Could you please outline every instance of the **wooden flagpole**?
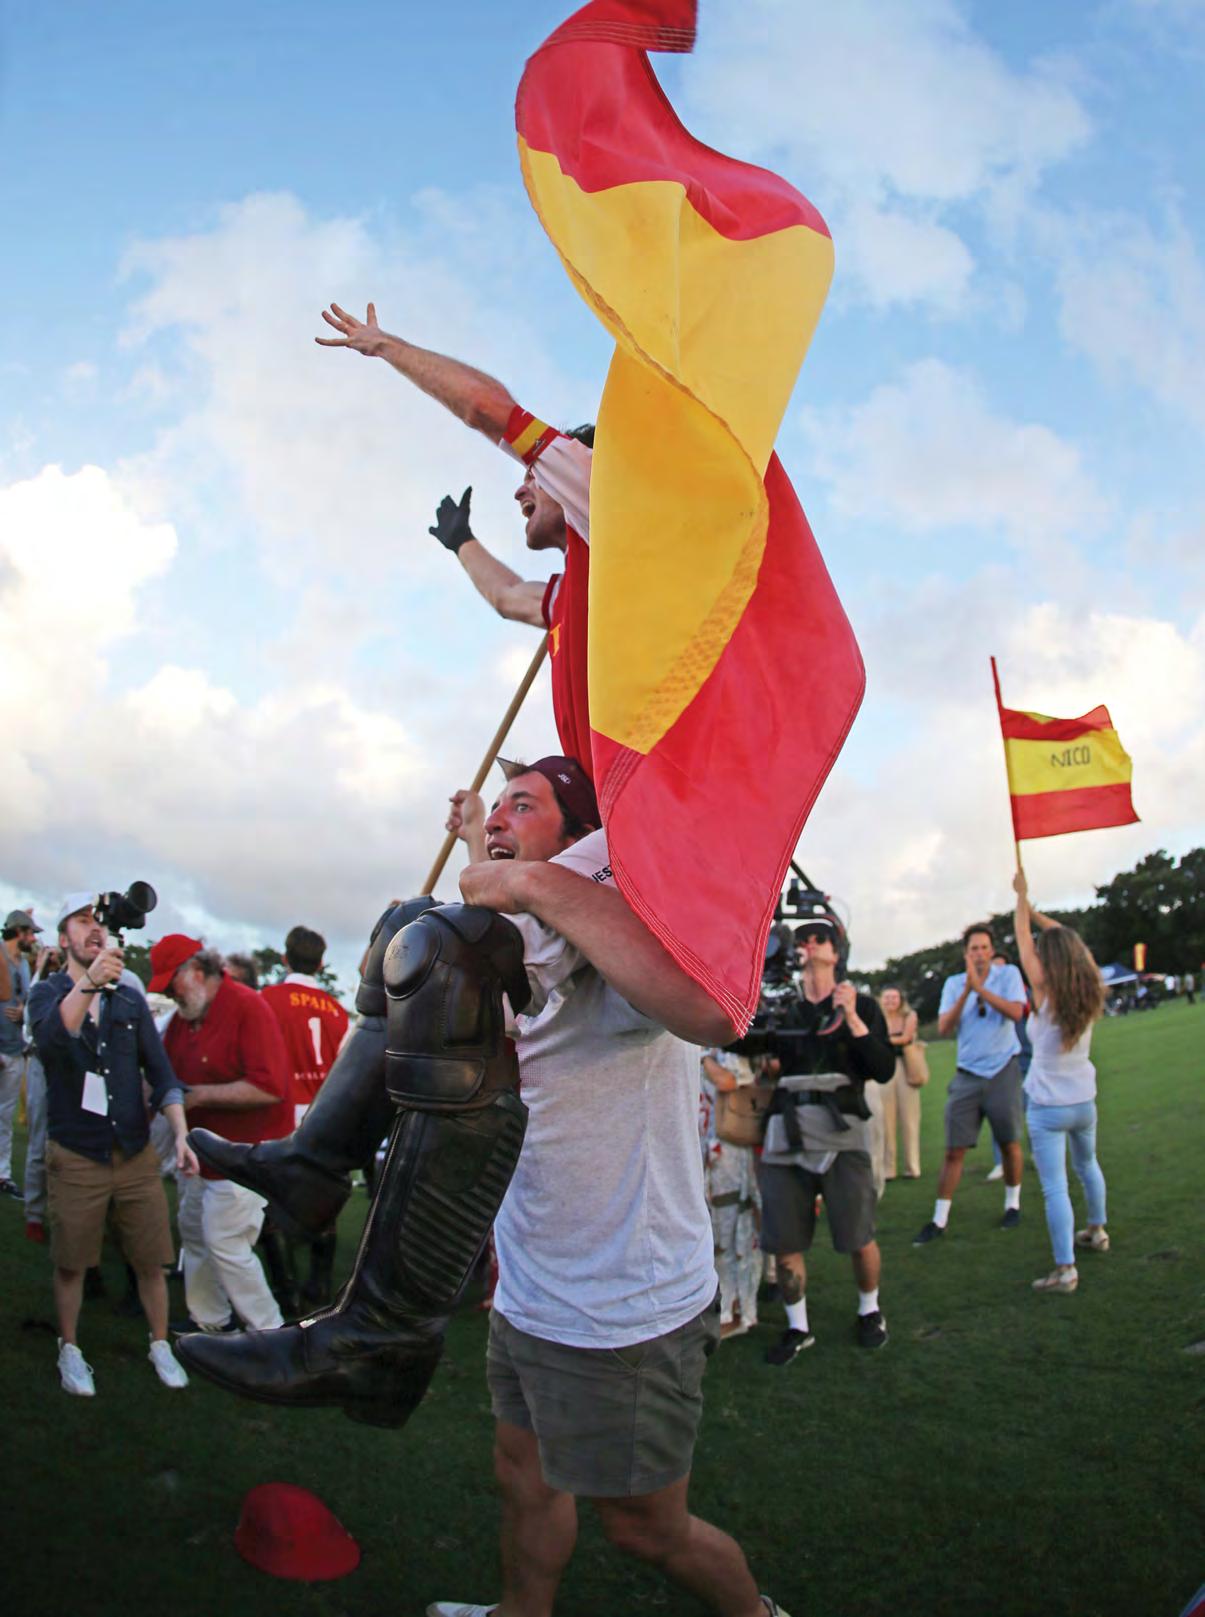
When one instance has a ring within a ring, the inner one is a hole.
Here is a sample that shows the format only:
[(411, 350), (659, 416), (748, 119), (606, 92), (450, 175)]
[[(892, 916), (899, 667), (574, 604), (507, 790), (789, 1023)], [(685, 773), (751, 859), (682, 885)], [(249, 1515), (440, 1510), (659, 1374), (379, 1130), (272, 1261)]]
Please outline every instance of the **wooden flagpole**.
[[(548, 639), (544, 635), (496, 731), (470, 787), (473, 792), (479, 792), (546, 656)], [(454, 832), (448, 832), (421, 891), (422, 896), (431, 895), (458, 838)]]
[(1004, 750), (1006, 770), (1006, 783), (1009, 789), (1010, 803), (1010, 816), (1012, 820), (1014, 832), (1014, 846), (1017, 870), (1023, 872), (1023, 867), (1019, 840), (1016, 835), (1016, 824), (1012, 801), (1012, 783), (1009, 773), (1009, 766), (1007, 742), (1003, 732), (1003, 707), (999, 675), (995, 657), (991, 656), (990, 661), (1002, 741)]

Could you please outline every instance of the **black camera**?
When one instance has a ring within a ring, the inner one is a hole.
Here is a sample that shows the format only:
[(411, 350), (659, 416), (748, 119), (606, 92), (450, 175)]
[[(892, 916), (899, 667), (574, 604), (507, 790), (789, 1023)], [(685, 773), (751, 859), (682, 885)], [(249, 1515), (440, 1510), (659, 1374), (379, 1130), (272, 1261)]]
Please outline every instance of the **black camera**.
[(793, 859), (790, 879), (776, 906), (773, 924), (768, 935), (759, 1004), (750, 1027), (745, 1036), (729, 1048), (748, 1057), (774, 1056), (782, 1060), (786, 1069), (793, 1070), (793, 1045), (815, 1031), (824, 1036), (835, 1031), (844, 1019), (843, 1012), (829, 1013), (822, 1026), (804, 1032), (798, 1025), (800, 1013), (806, 1005), (796, 985), (796, 957), (793, 924), (806, 927), (807, 920), (822, 920), (832, 927), (838, 951), (838, 978), (848, 952), (847, 932), (828, 896), (815, 886)]
[(157, 906), (157, 894), (151, 885), (144, 881), (134, 881), (124, 894), (115, 892), (102, 893), (96, 899), (92, 908), (97, 922), (120, 940), (120, 934), (126, 930), (137, 930), (145, 927), (147, 914)]

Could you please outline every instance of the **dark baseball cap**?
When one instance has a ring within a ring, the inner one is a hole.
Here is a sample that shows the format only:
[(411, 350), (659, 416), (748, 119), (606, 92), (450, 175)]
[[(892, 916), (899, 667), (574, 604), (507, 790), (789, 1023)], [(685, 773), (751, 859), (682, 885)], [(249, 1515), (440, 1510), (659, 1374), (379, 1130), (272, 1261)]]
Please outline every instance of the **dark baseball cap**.
[(601, 828), (602, 822), (593, 785), (582, 766), (575, 759), (560, 755), (551, 755), (530, 763), (510, 760), (499, 757), (497, 761), (508, 782), (527, 773), (539, 773), (548, 781), (563, 810), (574, 820), (582, 824)]

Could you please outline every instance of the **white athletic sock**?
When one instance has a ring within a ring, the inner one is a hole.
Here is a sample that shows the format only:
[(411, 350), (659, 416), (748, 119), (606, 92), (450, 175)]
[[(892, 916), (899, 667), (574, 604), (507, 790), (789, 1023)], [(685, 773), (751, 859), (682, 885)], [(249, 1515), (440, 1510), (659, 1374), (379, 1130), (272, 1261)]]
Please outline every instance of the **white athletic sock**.
[(936, 1198), (933, 1220), (937, 1227), (943, 1229), (947, 1226), (952, 1204), (951, 1199)]
[(1005, 1211), (1019, 1209), (1020, 1203), (1021, 1186), (1005, 1186)]
[(787, 1304), (786, 1309), (788, 1328), (802, 1332), (806, 1334), (808, 1330), (808, 1322), (806, 1297), (798, 1302)]
[(877, 1286), (874, 1290), (866, 1292), (859, 1290), (858, 1294), (859, 1300), (858, 1312), (859, 1316), (877, 1312), (879, 1308), (879, 1292)]

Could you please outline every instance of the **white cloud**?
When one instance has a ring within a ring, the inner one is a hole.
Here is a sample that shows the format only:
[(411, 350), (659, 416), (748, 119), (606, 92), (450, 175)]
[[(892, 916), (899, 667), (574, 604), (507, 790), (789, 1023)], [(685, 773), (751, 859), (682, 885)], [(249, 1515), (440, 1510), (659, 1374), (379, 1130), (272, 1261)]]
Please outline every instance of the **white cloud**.
[(1131, 213), (1044, 219), (1042, 231), (1056, 260), (1060, 331), (1067, 341), (1087, 356), (1105, 377), (1122, 387), (1136, 381), (1178, 417), (1202, 428), (1205, 422), (1205, 265), (1188, 229), (1174, 214), (1160, 233)]
[(908, 367), (901, 381), (878, 386), (864, 402), (847, 410), (806, 410), (800, 418), (812, 452), (814, 473), (830, 484), (833, 508), (845, 515), (889, 520), (916, 534), (958, 527), (976, 533), (1001, 532), (1019, 544), (1039, 546), (1091, 529), (1106, 513), (1106, 504), (1083, 465), (1079, 450), (1039, 423), (1014, 421), (993, 412), (972, 374), (931, 358)]
[[(512, 315), (515, 300), (486, 301), (482, 230), (492, 226), (492, 255), (509, 227), (508, 253), (520, 266), (535, 239), (533, 223), (488, 193), (475, 220), (469, 205), (426, 191), (407, 236), (357, 219), (315, 219), (289, 194), (260, 194), (222, 209), (212, 229), (141, 244), (128, 253), (126, 271), (151, 283), (134, 304), (125, 342), (135, 349), (166, 342), (173, 357), (179, 417), (164, 431), (154, 452), (130, 467), (148, 496), (177, 508), (182, 486), (198, 499), (192, 520), (219, 543), (236, 517), (265, 549), (341, 576), (360, 564), (376, 579), (403, 561), (409, 578), (436, 578), (447, 562), (426, 532), (440, 495), (471, 481), (483, 532), (518, 533), (507, 499), (517, 476), (491, 447), (377, 361), (314, 345), (314, 335), (331, 335), (319, 312), (332, 297), (361, 316), (370, 297), (385, 328), (498, 374), (542, 414), (588, 412), (590, 402), (547, 362), (537, 332)], [(166, 365), (142, 367), (162, 395)]]
[(966, 303), (971, 262), (958, 210), (968, 205), (1013, 213), (1049, 169), (1086, 141), (1091, 125), (1082, 101), (1052, 67), (1037, 64), (1018, 72), (976, 34), (958, 0), (843, 0), (841, 5), (802, 8), (792, 0), (724, 0), (706, 9), (696, 64), (689, 79), (688, 120), (714, 145), (783, 167), (829, 215), (838, 244), (839, 280), (851, 279), (873, 304), (926, 301), (945, 313)]
[[(1002, 752), (987, 662), (989, 651), (997, 652), (1007, 705), (1073, 717), (1104, 701), (1134, 762), (1134, 799), (1142, 824), (1025, 843), (1024, 858), (1038, 902), (1053, 906), (1091, 902), (1093, 888), (1158, 845), (1180, 850), (1201, 841), (1205, 819), (1205, 617), (1183, 630), (1168, 621), (1116, 611), (1086, 611), (1042, 599), (1020, 607), (1014, 594), (987, 575), (962, 586), (927, 584), (923, 592), (903, 590), (897, 605), (863, 633), (870, 702), (889, 694), (908, 716), (900, 733), (863, 750), (858, 727), (807, 828), (800, 851), (809, 874), (850, 903), (856, 960), (867, 966), (955, 933), (976, 916), (1011, 906), (1012, 837)], [(867, 764), (855, 780), (851, 764)]]

